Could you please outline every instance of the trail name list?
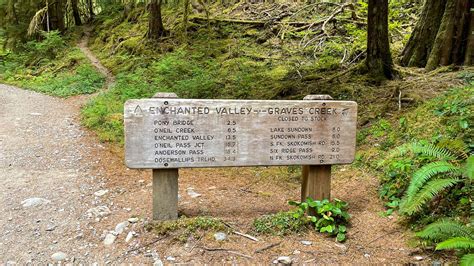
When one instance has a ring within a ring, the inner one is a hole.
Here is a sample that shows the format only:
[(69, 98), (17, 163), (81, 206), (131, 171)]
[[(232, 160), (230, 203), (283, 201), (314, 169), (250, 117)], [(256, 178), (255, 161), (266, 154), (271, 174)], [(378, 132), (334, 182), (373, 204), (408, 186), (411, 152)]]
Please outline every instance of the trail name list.
[(348, 164), (354, 161), (356, 133), (357, 103), (349, 101), (300, 101), (216, 100), (170, 99), (142, 99), (126, 101), (124, 111), (125, 133), (125, 155), (126, 165), (130, 168), (175, 168), (200, 167), (294, 165)]

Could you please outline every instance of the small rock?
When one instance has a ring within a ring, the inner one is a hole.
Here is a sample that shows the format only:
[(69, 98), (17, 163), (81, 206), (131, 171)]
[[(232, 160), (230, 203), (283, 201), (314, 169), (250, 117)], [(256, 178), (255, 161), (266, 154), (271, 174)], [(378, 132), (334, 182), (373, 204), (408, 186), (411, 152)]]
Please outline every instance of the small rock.
[(106, 194), (109, 190), (100, 190), (98, 191), (97, 191), (93, 194), (96, 196), (100, 197)]
[(214, 237), (216, 241), (223, 241), (227, 239), (227, 234), (226, 234), (222, 232), (218, 232), (214, 234)]
[(293, 254), (296, 255), (301, 254), (301, 251), (299, 250), (294, 250)]
[(89, 217), (104, 217), (110, 214), (111, 213), (110, 209), (106, 206), (97, 206), (97, 207), (89, 209), (86, 213)]
[(209, 190), (213, 190), (217, 188), (216, 186), (212, 186), (207, 189)]
[(53, 259), (55, 261), (62, 261), (66, 259), (67, 256), (68, 255), (62, 252), (58, 252), (54, 253), (51, 257), (51, 259)]
[(114, 242), (116, 238), (117, 237), (113, 234), (109, 234), (111, 233), (107, 234), (103, 242), (104, 244), (104, 245), (108, 246), (114, 243)]
[(129, 224), (129, 222), (127, 221), (123, 221), (125, 222), (122, 222), (116, 225), (114, 232), (118, 234), (124, 233), (123, 232), (125, 229)]
[(366, 253), (364, 253), (364, 257), (366, 258), (370, 258), (370, 254)]
[(130, 231), (127, 235), (125, 240), (127, 243), (134, 237), (135, 233), (134, 231)]
[(131, 217), (133, 218), (129, 218), (128, 221), (128, 222), (133, 223), (135, 223), (139, 221), (139, 218), (135, 217)]
[(336, 243), (335, 246), (339, 248), (340, 248), (345, 251), (346, 249), (347, 251), (347, 247), (343, 244), (340, 244)]
[(292, 263), (292, 259), (290, 257), (286, 256), (281, 256), (276, 259), (277, 264), (278, 263), (280, 263), (284, 265), (291, 265)]
[(21, 203), (23, 207), (34, 207), (42, 205), (48, 204), (52, 201), (42, 198), (29, 198), (25, 200), (21, 202)]
[(308, 246), (312, 245), (312, 242), (310, 241), (302, 240), (301, 243), (302, 244), (306, 246)]
[(177, 259), (175, 257), (171, 256), (167, 256), (166, 259), (168, 261), (174, 261)]
[(51, 231), (55, 230), (56, 226), (57, 225), (48, 225), (48, 227), (44, 230), (47, 231)]
[(433, 261), (432, 264), (432, 266), (442, 266), (442, 263), (439, 261)]
[(201, 196), (202, 195), (194, 191), (194, 188), (190, 187), (188, 188), (187, 189), (187, 194), (192, 198), (196, 198)]
[(424, 259), (424, 258), (425, 257), (418, 255), (413, 257), (416, 261), (420, 261)]
[(162, 261), (160, 260), (162, 259), (158, 259), (154, 261), (153, 266), (163, 266), (164, 265)]

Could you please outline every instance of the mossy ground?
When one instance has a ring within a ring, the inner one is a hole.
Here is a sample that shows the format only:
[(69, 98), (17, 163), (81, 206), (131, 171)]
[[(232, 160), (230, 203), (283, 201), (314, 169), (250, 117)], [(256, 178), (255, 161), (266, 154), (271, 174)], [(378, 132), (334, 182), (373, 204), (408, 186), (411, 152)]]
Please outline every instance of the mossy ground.
[(44, 40), (37, 42), (30, 42), (26, 44), (18, 51), (4, 56), (4, 60), (0, 65), (0, 81), (54, 96), (65, 97), (82, 94), (91, 94), (102, 88), (105, 78), (99, 73), (96, 70), (85, 57), (80, 50), (76, 47), (73, 39), (68, 43), (56, 32), (44, 33)]
[[(147, 98), (158, 92), (174, 92), (181, 98), (273, 99), (301, 99), (308, 94), (330, 94), (336, 99), (347, 99), (359, 101), (362, 111), (364, 122), (373, 119), (386, 108), (386, 103), (379, 100), (392, 91), (385, 92), (368, 77), (358, 72), (356, 65), (363, 62), (366, 39), (366, 28), (363, 19), (356, 23), (350, 20), (351, 12), (347, 9), (338, 18), (337, 22), (327, 26), (332, 36), (321, 43), (313, 43), (319, 29), (307, 28), (300, 29), (284, 24), (269, 26), (260, 24), (227, 22), (223, 20), (207, 22), (194, 19), (203, 17), (202, 9), (191, 16), (185, 34), (182, 21), (183, 14), (179, 7), (167, 6), (163, 11), (165, 26), (171, 35), (158, 42), (148, 41), (146, 37), (148, 14), (139, 6), (127, 12), (119, 9), (110, 10), (99, 15), (96, 20), (90, 45), (105, 66), (117, 75), (117, 83), (114, 88), (90, 102), (83, 111), (84, 124), (98, 132), (102, 140), (123, 144), (123, 130), (121, 122), (124, 101), (133, 98)], [(218, 19), (266, 20), (260, 12), (245, 12), (249, 8), (256, 10), (270, 10), (271, 15), (277, 16), (281, 10), (291, 10), (296, 14), (282, 21), (319, 21), (322, 17), (331, 15), (337, 6), (329, 5), (303, 7), (297, 4), (279, 6), (275, 5), (249, 4), (241, 3), (224, 7), (220, 5), (212, 5), (207, 8)], [(392, 11), (390, 21), (391, 35), (394, 56), (399, 53), (410, 32), (412, 21), (407, 21), (410, 13), (419, 11), (413, 4), (391, 3)], [(367, 5), (361, 2), (356, 10), (358, 19), (366, 17)]]
[(155, 233), (159, 235), (171, 235), (177, 240), (181, 242), (186, 242), (189, 237), (200, 238), (204, 236), (208, 237), (212, 237), (212, 233), (219, 232), (225, 232), (229, 234), (230, 230), (221, 220), (214, 218), (201, 216), (199, 217), (190, 218), (182, 217), (174, 221), (153, 222), (153, 223), (147, 225), (147, 230)]

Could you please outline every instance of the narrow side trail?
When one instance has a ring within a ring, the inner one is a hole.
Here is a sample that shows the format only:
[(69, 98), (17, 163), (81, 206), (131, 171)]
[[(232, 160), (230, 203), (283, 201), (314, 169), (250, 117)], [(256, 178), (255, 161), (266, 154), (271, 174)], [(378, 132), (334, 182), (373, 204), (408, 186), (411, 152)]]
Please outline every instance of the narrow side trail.
[(88, 43), (90, 35), (91, 28), (90, 28), (86, 26), (84, 29), (84, 35), (81, 39), (77, 44), (78, 47), (89, 60), (94, 67), (102, 74), (106, 77), (106, 80), (105, 89), (109, 89), (114, 86), (116, 80), (115, 77), (110, 70), (103, 66), (99, 60), (92, 52), (88, 47)]

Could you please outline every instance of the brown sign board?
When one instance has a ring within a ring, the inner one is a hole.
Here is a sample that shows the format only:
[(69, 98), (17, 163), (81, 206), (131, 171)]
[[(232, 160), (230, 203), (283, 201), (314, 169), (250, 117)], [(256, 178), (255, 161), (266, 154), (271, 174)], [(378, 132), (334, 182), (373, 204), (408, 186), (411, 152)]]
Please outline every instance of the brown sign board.
[(291, 165), (319, 165), (350, 164), (355, 158), (357, 103), (350, 101), (338, 101), (316, 100), (312, 101), (274, 100), (214, 100), (180, 99), (141, 99), (126, 101), (124, 109), (125, 135), (125, 161), (128, 168), (148, 168), (153, 169), (203, 167), (262, 166)]

